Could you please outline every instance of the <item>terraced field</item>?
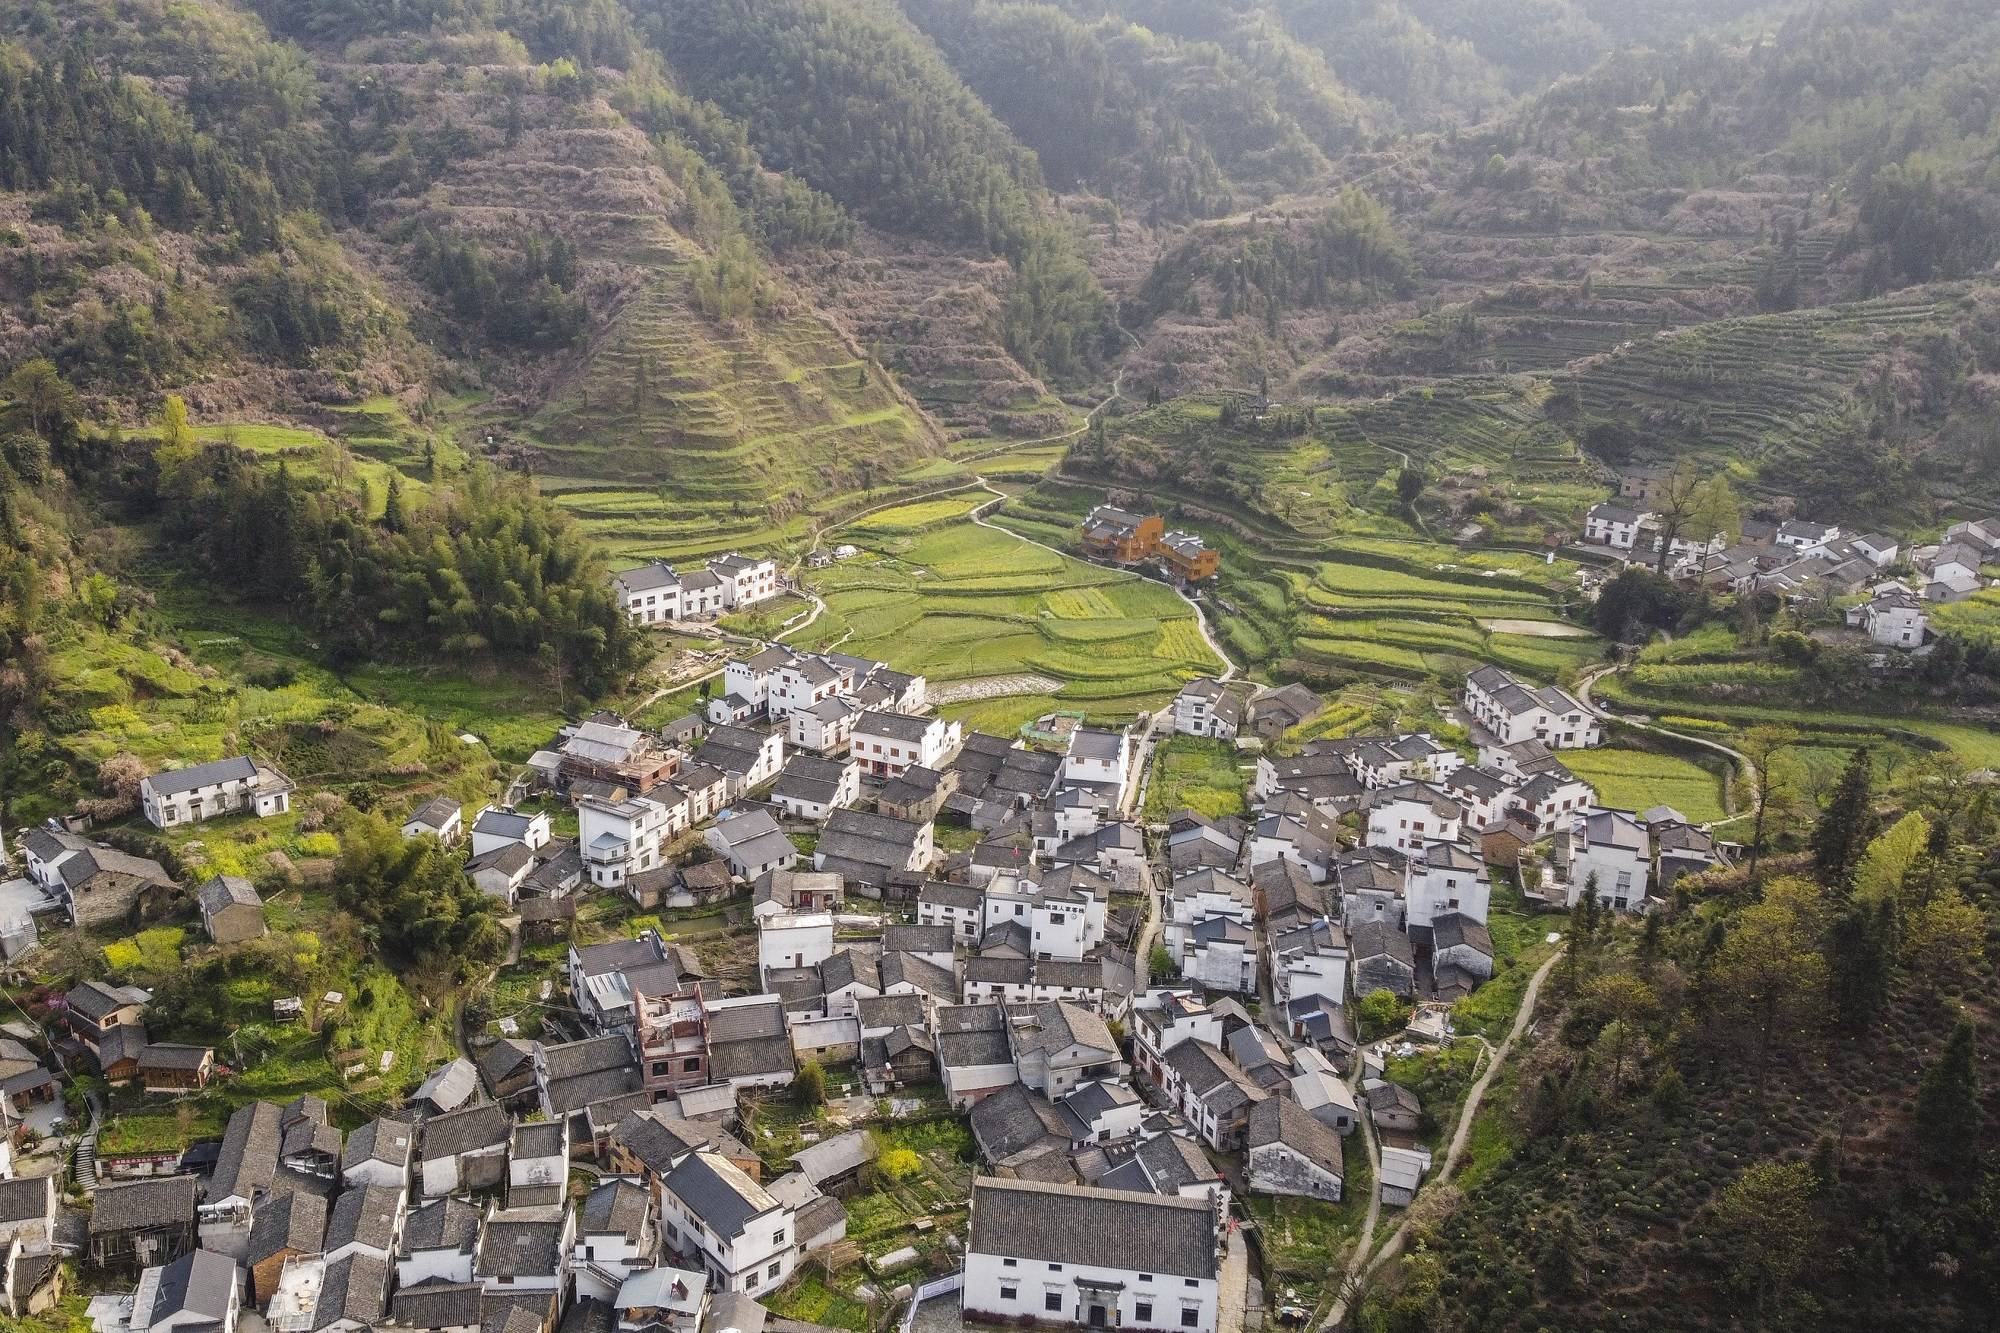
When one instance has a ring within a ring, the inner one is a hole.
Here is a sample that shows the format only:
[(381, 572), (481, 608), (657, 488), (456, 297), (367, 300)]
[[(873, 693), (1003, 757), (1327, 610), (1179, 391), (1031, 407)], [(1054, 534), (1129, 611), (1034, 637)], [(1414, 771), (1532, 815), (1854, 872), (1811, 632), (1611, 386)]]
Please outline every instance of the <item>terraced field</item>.
[(1596, 788), (1600, 803), (1610, 808), (1643, 811), (1661, 803), (1673, 807), (1695, 823), (1707, 823), (1724, 818), (1720, 775), (1690, 760), (1667, 754), (1618, 747), (1565, 751), (1561, 759), (1570, 770)]
[[(1723, 320), (1634, 341), (1578, 367), (1561, 379), (1586, 417), (1615, 423), (1631, 433), (1638, 451), (1658, 457), (1690, 452), (1762, 470), (1778, 489), (1814, 461), (1856, 444), (1869, 416), (1882, 366), (1925, 338), (1954, 327), (1967, 296), (1961, 289), (1934, 286), (1872, 301)], [(1991, 495), (1991, 476), (1973, 489)]]
[[(1406, 680), (1460, 674), (1471, 665), (1489, 660), (1540, 679), (1559, 679), (1602, 653), (1602, 640), (1563, 619), (1565, 605), (1572, 603), (1576, 567), (1506, 550), (1469, 550), (1406, 538), (1355, 536), (1319, 538), (1230, 514), (1199, 520), (1169, 509), (1169, 522), (1194, 528), (1223, 554), (1222, 572), (1208, 595), (1216, 609), (1219, 635), (1238, 660), (1270, 668), (1280, 675), (1330, 682), (1353, 676)], [(1078, 521), (1103, 494), (1083, 487), (1047, 483), (1002, 505), (994, 521), (1052, 544), (1073, 544)], [(1498, 632), (1481, 621), (1504, 622)]]
[(658, 486), (677, 499), (708, 503), (757, 502), (807, 486), (825, 492), (863, 489), (916, 463), (938, 443), (918, 417), (894, 393), (887, 379), (823, 324), (802, 314), (768, 313), (743, 322), (709, 320), (686, 299), (691, 270), (669, 266), (660, 281), (629, 304), (573, 382), (541, 410), (533, 424), (549, 470), (561, 475), (610, 478)]
[[(858, 530), (838, 534), (865, 546), (865, 555), (814, 575), (812, 585), (826, 600), (827, 610), (808, 637), (817, 644), (840, 642), (844, 650), (878, 657), (939, 682), (1030, 672), (1064, 682), (1056, 693), (969, 701), (943, 710), (983, 729), (1009, 729), (1055, 707), (1074, 708), (1104, 719), (1121, 719), (1161, 705), (1187, 680), (1219, 668), (1203, 641), (1191, 609), (1164, 586), (1055, 554), (964, 520), (906, 537), (882, 537)], [(870, 517), (890, 530), (926, 511), (928, 502)]]
[(1865, 743), (1898, 762), (1923, 749), (1950, 749), (1975, 768), (2000, 768), (2000, 730), (1983, 720), (1953, 717), (1915, 704), (1898, 712), (1887, 702), (1875, 711), (1806, 702), (1793, 696), (1789, 677), (1771, 675), (1786, 669), (1733, 661), (1653, 666), (1643, 661), (1632, 673), (1604, 677), (1593, 687), (1596, 698), (1621, 710), (1657, 716), (1666, 725), (1685, 732), (1717, 735), (1759, 723), (1782, 723), (1800, 731), (1805, 749), (1845, 752)]

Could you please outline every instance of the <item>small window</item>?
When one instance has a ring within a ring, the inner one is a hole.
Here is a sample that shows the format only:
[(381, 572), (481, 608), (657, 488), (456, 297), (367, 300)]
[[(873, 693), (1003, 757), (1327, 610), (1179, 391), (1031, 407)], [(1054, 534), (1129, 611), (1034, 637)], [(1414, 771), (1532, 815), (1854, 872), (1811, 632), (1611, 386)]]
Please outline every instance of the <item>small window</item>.
[(1002, 1262), (1004, 1267), (1013, 1268), (1018, 1266), (1018, 1260), (1014, 1258), (1004, 1258)]
[(779, 1276), (782, 1266), (782, 1261), (773, 1261), (768, 1267), (766, 1271), (767, 1278), (775, 1279)]
[(1193, 1328), (1198, 1326), (1200, 1312), (1198, 1307), (1184, 1307), (1181, 1312), (1180, 1325), (1185, 1328)]
[(1011, 1286), (1002, 1286), (1000, 1289), (1000, 1298), (1004, 1301), (1013, 1301), (1017, 1299), (1018, 1295), (1018, 1288)]
[(1050, 1272), (1060, 1273), (1064, 1271), (1063, 1265), (1059, 1263), (1050, 1263), (1048, 1266)]
[(1141, 1301), (1134, 1304), (1134, 1316), (1135, 1322), (1142, 1324), (1150, 1323), (1152, 1316), (1152, 1306), (1150, 1302)]
[(1198, 1280), (1194, 1278), (1186, 1278), (1184, 1281), (1184, 1286), (1190, 1288), (1194, 1288), (1199, 1285)]
[(1153, 1281), (1154, 1275), (1149, 1273), (1140, 1273), (1137, 1280), (1143, 1283)]
[(1060, 1312), (1063, 1308), (1061, 1292), (1052, 1291), (1045, 1293), (1045, 1310), (1051, 1312)]

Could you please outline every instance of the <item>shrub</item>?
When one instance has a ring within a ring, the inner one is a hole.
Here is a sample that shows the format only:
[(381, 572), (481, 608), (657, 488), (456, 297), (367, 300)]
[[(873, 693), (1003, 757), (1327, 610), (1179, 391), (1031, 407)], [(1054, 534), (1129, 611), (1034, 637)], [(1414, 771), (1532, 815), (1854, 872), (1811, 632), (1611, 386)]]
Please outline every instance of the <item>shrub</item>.
[(877, 1169), (883, 1177), (891, 1182), (900, 1182), (914, 1175), (922, 1169), (922, 1158), (915, 1152), (907, 1148), (894, 1148), (882, 1153), (877, 1160)]
[(1410, 1012), (1410, 1005), (1387, 989), (1376, 989), (1365, 996), (1356, 1008), (1360, 1023), (1360, 1036), (1365, 1041), (1371, 1041), (1404, 1025)]

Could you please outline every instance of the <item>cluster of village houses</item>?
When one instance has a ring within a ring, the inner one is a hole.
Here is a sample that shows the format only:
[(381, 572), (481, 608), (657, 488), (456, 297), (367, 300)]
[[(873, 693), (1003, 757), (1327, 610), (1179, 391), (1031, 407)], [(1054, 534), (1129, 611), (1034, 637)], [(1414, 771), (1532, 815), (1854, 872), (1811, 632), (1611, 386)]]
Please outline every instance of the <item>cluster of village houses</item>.
[[(375, 1327), (508, 1332), (785, 1327), (757, 1302), (846, 1229), (839, 1193), (869, 1162), (873, 1141), (859, 1131), (810, 1145), (774, 1180), (740, 1139), (739, 1093), (789, 1085), (806, 1057), (843, 1067), (873, 1097), (932, 1086), (969, 1119), (982, 1162), (958, 1282), (966, 1314), (996, 1320), (1214, 1330), (1231, 1190), (1213, 1154), (1242, 1154), (1239, 1189), (1339, 1201), (1345, 1137), (1366, 1113), (1380, 1138), (1383, 1200), (1406, 1205), (1429, 1167), (1419, 1103), (1356, 1037), (1351, 1004), (1378, 989), (1421, 1004), (1412, 1030), (1444, 1032), (1443, 1011), (1494, 973), (1488, 918), (1493, 870), (1512, 871), (1530, 896), (1566, 906), (1584, 892), (1637, 911), (1681, 875), (1728, 863), (1731, 849), (1670, 810), (1607, 811), (1559, 755), (1602, 740), (1598, 720), (1568, 693), (1485, 666), (1468, 676), (1461, 703), (1477, 762), (1424, 733), (1309, 741), (1290, 754), (1265, 747), (1322, 711), (1303, 685), (1255, 690), (1197, 679), (1173, 701), (1173, 731), (1240, 744), (1256, 761), (1249, 817), (1213, 819), (1185, 810), (1151, 831), (1134, 821), (1140, 746), (1127, 732), (1066, 723), (1056, 746), (972, 733), (932, 712), (925, 680), (865, 658), (772, 646), (729, 664), (703, 712), (651, 731), (604, 713), (568, 727), (527, 765), (532, 781), (575, 807), (578, 836), (556, 838), (548, 810), (430, 800), (408, 814), (403, 834), (467, 847), (466, 875), (528, 933), (564, 930), (584, 893), (621, 893), (645, 909), (699, 908), (748, 892), (758, 941), (753, 975), (721, 978), (656, 933), (568, 949), (563, 1040), (501, 1038), (431, 1074), (408, 1105), (343, 1136), (317, 1099), (244, 1105), (209, 1151), (105, 1158), (87, 1232), (91, 1260), (137, 1273), (131, 1294), (92, 1306), (101, 1333), (230, 1328), (245, 1301), (286, 1333)], [(85, 980), (65, 998), (69, 1036), (110, 1083), (170, 1094), (199, 1090), (218, 1074), (212, 1048), (148, 1040), (145, 991)], [(56, 828), (24, 840), (29, 886), (73, 921), (113, 921), (171, 881), (159, 865)], [(147, 777), (140, 805), (157, 827), (287, 809), (292, 785), (270, 767), (240, 757)], [(775, 569), (731, 556), (690, 577), (654, 565), (619, 577), (635, 621), (676, 621), (775, 595)], [(52, 1300), (53, 1192), (16, 1226), (7, 1293)], [(248, 882), (220, 875), (194, 891), (209, 938), (229, 944), (263, 933), (263, 905)], [(1175, 549), (1157, 520), (1099, 508), (1085, 527), (1128, 563)], [(0, 1109), (12, 1114), (57, 1089), (38, 1059), (0, 1047)], [(572, 1161), (590, 1162), (600, 1183), (574, 1208), (565, 1187)], [(939, 820), (972, 831), (947, 855), (933, 836)], [(1156, 944), (1173, 974), (1151, 977)]]
[(1639, 467), (1621, 476), (1619, 498), (1594, 505), (1586, 514), (1581, 541), (1642, 564), (1656, 565), (1665, 546), (1667, 572), (1679, 582), (1732, 593), (1769, 592), (1791, 600), (1819, 593), (1834, 599), (1858, 598), (1844, 610), (1846, 626), (1864, 633), (1879, 647), (1919, 654), (1932, 640), (1931, 607), (1966, 600), (1990, 584), (1981, 568), (2000, 563), (2000, 516), (1963, 521), (1948, 526), (1938, 542), (1908, 547), (1878, 532), (1856, 533), (1800, 519), (1745, 518), (1735, 542), (1722, 534), (1668, 535), (1657, 514), (1647, 508), (1666, 478), (1663, 469)]
[[(1449, 1004), (1494, 974), (1488, 915), (1494, 869), (1515, 872), (1531, 897), (1572, 905), (1583, 891), (1636, 912), (1683, 874), (1727, 863), (1732, 850), (1670, 810), (1607, 811), (1559, 756), (1601, 742), (1599, 722), (1570, 694), (1486, 666), (1468, 676), (1461, 703), (1477, 762), (1423, 733), (1265, 746), (1323, 711), (1311, 690), (1193, 681), (1172, 704), (1174, 731), (1234, 742), (1256, 760), (1249, 817), (1213, 819), (1185, 811), (1150, 831), (1130, 817), (1141, 783), (1139, 738), (1120, 730), (1067, 724), (1057, 746), (971, 732), (930, 710), (925, 680), (863, 658), (773, 646), (729, 664), (705, 712), (650, 731), (605, 713), (568, 727), (528, 765), (534, 781), (575, 807), (578, 836), (554, 837), (548, 810), (430, 800), (409, 813), (403, 834), (466, 847), (466, 874), (529, 933), (563, 931), (585, 893), (621, 893), (646, 909), (696, 908), (747, 893), (758, 940), (754, 972), (720, 977), (655, 932), (568, 949), (562, 1022), (542, 1041), (503, 1035), (431, 1074), (409, 1104), (343, 1136), (317, 1098), (242, 1106), (207, 1152), (102, 1159), (86, 1242), (93, 1262), (135, 1274), (132, 1292), (93, 1304), (98, 1333), (229, 1332), (245, 1304), (286, 1333), (385, 1327), (449, 1333), (797, 1329), (757, 1304), (847, 1225), (839, 1197), (875, 1150), (863, 1131), (812, 1144), (775, 1178), (740, 1137), (739, 1093), (790, 1085), (803, 1059), (820, 1059), (876, 1098), (932, 1087), (968, 1119), (982, 1161), (957, 1281), (968, 1317), (1210, 1332), (1218, 1326), (1231, 1189), (1216, 1155), (1242, 1154), (1238, 1189), (1335, 1201), (1344, 1190), (1343, 1140), (1367, 1114), (1380, 1140), (1383, 1201), (1408, 1204), (1429, 1167), (1421, 1106), (1356, 1036), (1352, 1004), (1379, 989), (1418, 1003), (1412, 1031), (1444, 1035)], [(111, 1083), (184, 1094), (219, 1076), (212, 1048), (148, 1041), (145, 991), (85, 980), (66, 997), (68, 1036)], [(160, 868), (65, 831), (39, 830), (24, 843), (31, 882), (86, 917), (169, 881)], [(148, 778), (146, 813), (162, 826), (280, 803), (290, 785), (267, 767), (238, 759)], [(264, 931), (255, 887), (220, 876), (195, 891), (209, 937), (228, 944)], [(11, 1074), (0, 1045), (0, 1100), (54, 1096), (54, 1081), (32, 1056)], [(52, 1213), (18, 1224), (19, 1257), (51, 1253)], [(592, 1165), (597, 1183), (578, 1208), (565, 1191), (572, 1161)], [(9, 1283), (43, 1280), (44, 1267), (23, 1257)], [(970, 832), (940, 851), (939, 822)], [(888, 1278), (915, 1253), (874, 1263)], [(1173, 973), (1149, 977), (1157, 946)]]

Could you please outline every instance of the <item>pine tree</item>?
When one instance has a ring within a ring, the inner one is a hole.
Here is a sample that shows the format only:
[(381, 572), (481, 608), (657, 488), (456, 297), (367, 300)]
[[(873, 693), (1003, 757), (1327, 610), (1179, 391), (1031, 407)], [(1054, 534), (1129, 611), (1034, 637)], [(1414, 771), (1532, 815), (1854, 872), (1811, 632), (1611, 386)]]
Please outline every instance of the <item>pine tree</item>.
[(1892, 907), (1886, 902), (1851, 902), (1830, 927), (1827, 948), (1831, 990), (1836, 1013), (1843, 1026), (1854, 1032), (1865, 1028), (1877, 1017), (1886, 1001), (1894, 959)]
[(1975, 1063), (1975, 1030), (1971, 1018), (1961, 1018), (1951, 1033), (1937, 1061), (1926, 1070), (1918, 1085), (1915, 1112), (1916, 1129), (1925, 1147), (1940, 1160), (1957, 1159), (1971, 1149), (1981, 1121)]
[(158, 439), (153, 456), (163, 477), (170, 478), (195, 457), (196, 441), (189, 420), (185, 401), (178, 395), (169, 394), (165, 399), (160, 418)]
[(399, 533), (405, 532), (408, 527), (408, 517), (403, 494), (400, 472), (392, 471), (388, 482), (383, 519), (384, 525), (390, 532)]
[(1873, 777), (1870, 750), (1864, 746), (1854, 752), (1844, 769), (1834, 793), (1822, 813), (1810, 840), (1816, 867), (1824, 883), (1845, 888), (1862, 853), (1874, 836)]

